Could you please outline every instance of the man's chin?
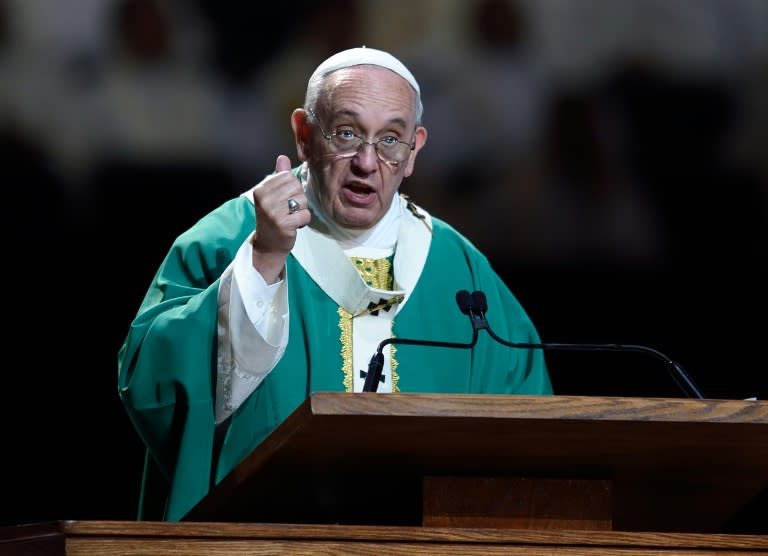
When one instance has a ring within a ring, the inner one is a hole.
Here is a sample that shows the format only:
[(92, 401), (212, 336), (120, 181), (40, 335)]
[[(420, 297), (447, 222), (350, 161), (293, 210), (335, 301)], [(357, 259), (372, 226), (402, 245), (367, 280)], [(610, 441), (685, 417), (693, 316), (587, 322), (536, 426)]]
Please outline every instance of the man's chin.
[(341, 226), (348, 229), (359, 230), (364, 230), (373, 227), (378, 221), (377, 214), (370, 210), (364, 209), (347, 209), (344, 213), (337, 216), (336, 222)]

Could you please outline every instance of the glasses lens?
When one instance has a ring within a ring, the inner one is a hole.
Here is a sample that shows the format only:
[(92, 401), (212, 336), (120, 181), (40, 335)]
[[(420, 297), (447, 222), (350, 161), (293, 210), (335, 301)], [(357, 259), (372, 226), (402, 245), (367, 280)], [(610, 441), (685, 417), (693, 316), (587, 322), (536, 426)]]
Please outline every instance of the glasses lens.
[[(357, 155), (366, 143), (358, 136), (348, 131), (341, 131), (330, 136), (329, 141), (330, 150), (337, 156), (342, 157), (352, 157)], [(392, 142), (382, 139), (374, 144), (377, 155), (382, 161), (392, 163), (401, 163), (408, 159), (411, 149), (410, 145), (403, 142)]]
[(333, 135), (330, 141), (330, 145), (333, 152), (339, 156), (355, 156), (360, 149), (363, 143), (362, 139), (348, 132), (341, 132)]
[(376, 147), (379, 157), (385, 161), (401, 163), (407, 159), (410, 153), (411, 149), (408, 144), (401, 142), (397, 142), (389, 143), (384, 141), (376, 142)]

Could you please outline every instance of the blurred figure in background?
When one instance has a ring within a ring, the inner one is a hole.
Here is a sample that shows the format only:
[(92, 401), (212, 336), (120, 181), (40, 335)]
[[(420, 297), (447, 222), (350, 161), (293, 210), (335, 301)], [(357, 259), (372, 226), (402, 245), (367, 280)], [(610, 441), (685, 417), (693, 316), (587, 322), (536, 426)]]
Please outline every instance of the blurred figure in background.
[(519, 182), (526, 179), (539, 148), (550, 92), (544, 76), (536, 64), (530, 46), (530, 25), (524, 5), (515, 0), (479, 0), (461, 4), (459, 17), (465, 29), (461, 36), (466, 35), (466, 44), (460, 42), (438, 52), (434, 50), (416, 51), (411, 56), (425, 83), (425, 100), (432, 108), (429, 113), (439, 115), (430, 123), (436, 137), (432, 146), (435, 152), (425, 153), (424, 167), (435, 193), (435, 201), (441, 209), (453, 210), (454, 201), (465, 195), (477, 196), (496, 193), (499, 187), (520, 187)]

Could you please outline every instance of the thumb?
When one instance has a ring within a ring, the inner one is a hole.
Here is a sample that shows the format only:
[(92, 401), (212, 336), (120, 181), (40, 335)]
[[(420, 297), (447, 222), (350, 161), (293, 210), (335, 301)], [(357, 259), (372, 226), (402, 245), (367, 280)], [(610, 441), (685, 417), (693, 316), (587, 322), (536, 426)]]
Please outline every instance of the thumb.
[(285, 155), (279, 155), (276, 160), (275, 172), (277, 173), (283, 171), (291, 171), (291, 162), (289, 157)]

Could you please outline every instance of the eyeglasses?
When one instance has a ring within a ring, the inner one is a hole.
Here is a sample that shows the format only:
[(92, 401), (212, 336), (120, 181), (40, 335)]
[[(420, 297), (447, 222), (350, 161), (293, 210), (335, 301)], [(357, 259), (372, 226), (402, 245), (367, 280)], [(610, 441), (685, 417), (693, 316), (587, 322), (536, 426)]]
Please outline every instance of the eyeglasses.
[(391, 135), (380, 138), (372, 142), (368, 142), (348, 129), (341, 129), (331, 133), (327, 133), (320, 124), (315, 112), (310, 109), (308, 110), (329, 145), (329, 149), (334, 156), (344, 158), (356, 156), (365, 145), (372, 145), (378, 157), (381, 161), (391, 165), (398, 165), (406, 161), (415, 147), (415, 143), (411, 144), (400, 140)]

